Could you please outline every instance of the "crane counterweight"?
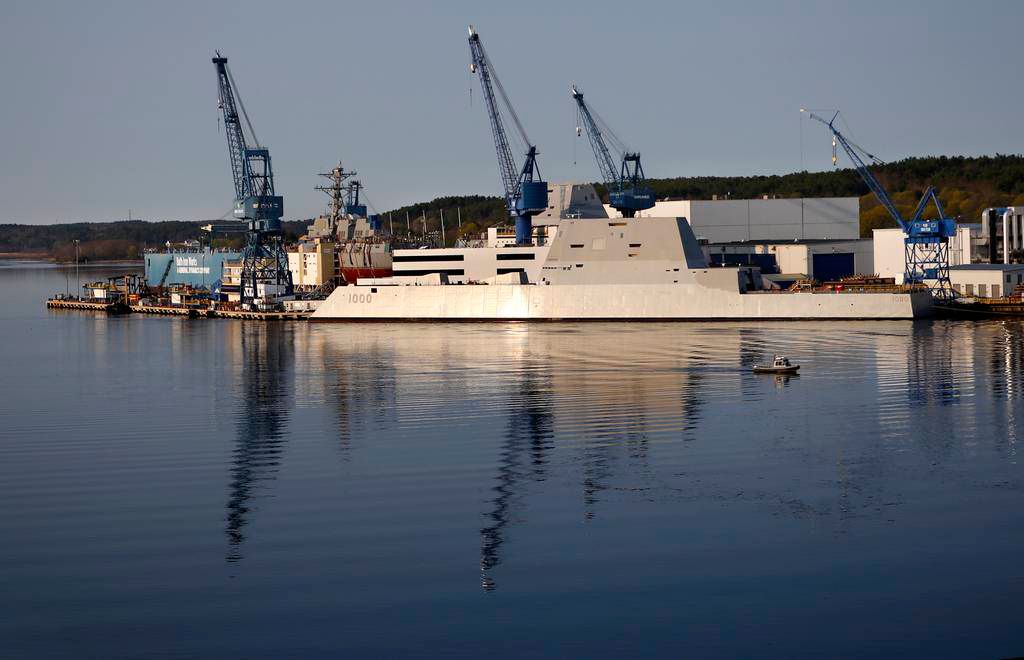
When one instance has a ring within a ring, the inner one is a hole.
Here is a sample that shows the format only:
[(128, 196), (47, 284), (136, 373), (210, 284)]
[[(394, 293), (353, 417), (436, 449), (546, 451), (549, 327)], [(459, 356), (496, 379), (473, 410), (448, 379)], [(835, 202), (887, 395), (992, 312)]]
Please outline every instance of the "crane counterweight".
[[(570, 94), (577, 104), (579, 119), (576, 129), (577, 138), (582, 134), (580, 123), (585, 127), (606, 187), (609, 195), (609, 204), (625, 217), (634, 217), (636, 213), (654, 207), (655, 201), (653, 192), (646, 184), (639, 153), (628, 150), (606, 125), (602, 131), (600, 120), (584, 100), (584, 94), (574, 84), (570, 86)], [(607, 143), (610, 138), (621, 146), (618, 156), (619, 164), (617, 168)]]

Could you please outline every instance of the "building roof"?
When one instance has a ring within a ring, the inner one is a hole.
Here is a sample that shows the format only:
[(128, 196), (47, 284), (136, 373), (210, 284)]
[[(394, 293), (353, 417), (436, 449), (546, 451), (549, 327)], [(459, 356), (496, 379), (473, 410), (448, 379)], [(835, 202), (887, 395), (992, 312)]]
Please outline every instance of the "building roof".
[(861, 238), (822, 238), (800, 239), (749, 239), (727, 242), (709, 242), (709, 245), (716, 247), (731, 246), (790, 245), (824, 245), (836, 243), (867, 242), (872, 242), (871, 238)]
[(1024, 270), (1024, 264), (998, 264), (979, 263), (975, 264), (966, 264), (950, 266), (950, 271), (1007, 271)]

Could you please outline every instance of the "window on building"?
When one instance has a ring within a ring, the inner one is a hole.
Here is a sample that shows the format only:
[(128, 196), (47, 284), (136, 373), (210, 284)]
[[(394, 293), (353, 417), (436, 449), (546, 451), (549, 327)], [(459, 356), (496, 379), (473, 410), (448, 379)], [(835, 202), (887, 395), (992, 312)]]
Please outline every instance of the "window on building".
[(960, 283), (956, 283), (952, 285), (953, 289), (958, 293), (963, 293), (962, 289), (962, 285)]
[(987, 284), (978, 284), (978, 295), (981, 297), (987, 297), (988, 293), (988, 289)]
[(991, 294), (993, 298), (999, 298), (1001, 295), (1001, 289), (1000, 285), (993, 284)]
[(974, 285), (972, 284), (965, 284), (965, 295), (969, 296), (973, 296), (974, 294)]

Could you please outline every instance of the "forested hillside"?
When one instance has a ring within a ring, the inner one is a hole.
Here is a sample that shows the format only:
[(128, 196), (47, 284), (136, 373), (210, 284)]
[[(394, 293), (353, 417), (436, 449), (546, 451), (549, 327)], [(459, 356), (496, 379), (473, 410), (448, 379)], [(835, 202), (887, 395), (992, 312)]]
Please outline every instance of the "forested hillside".
[[(75, 259), (74, 240), (80, 240), (79, 253), (83, 260), (107, 260), (138, 259), (144, 247), (157, 248), (169, 241), (173, 243), (195, 239), (203, 234), (200, 227), (212, 221), (173, 221), (151, 222), (136, 220), (116, 222), (75, 223), (44, 225), (0, 224), (0, 252), (24, 252), (45, 254), (56, 259), (68, 261)], [(292, 221), (285, 223), (285, 236), (293, 240), (306, 231), (307, 221)], [(241, 237), (228, 240), (219, 239), (220, 244), (227, 246), (241, 246)]]
[[(935, 157), (913, 158), (873, 167), (873, 171), (890, 193), (901, 212), (911, 215), (924, 189), (930, 184), (937, 187), (947, 215), (965, 222), (978, 222), (981, 210), (988, 207), (1024, 204), (1024, 157), (998, 155), (981, 157)], [(839, 169), (825, 172), (802, 172), (783, 175), (736, 177), (687, 177), (648, 180), (658, 199), (758, 198), (764, 195), (786, 197), (861, 196), (861, 235), (870, 236), (872, 228), (896, 226), (853, 169)], [(455, 208), (462, 207), (463, 233), (476, 232), (479, 228), (507, 221), (503, 201), (500, 197), (445, 197), (395, 210), (392, 215), (397, 229), (405, 227), (405, 212), (413, 218), (413, 233), (422, 232), (422, 223), (416, 220), (425, 211), (429, 230), (439, 227), (440, 210), (444, 208), (449, 236), (455, 227), (454, 216)], [(602, 185), (597, 190), (606, 198)]]
[[(937, 186), (947, 215), (963, 222), (978, 222), (981, 210), (994, 206), (1024, 205), (1024, 156), (997, 155), (980, 157), (933, 157), (911, 158), (872, 168), (903, 213), (910, 215), (927, 185)], [(40, 252), (61, 259), (74, 259), (73, 240), (80, 240), (83, 259), (136, 259), (144, 246), (153, 247), (199, 237), (199, 226), (209, 221), (129, 222), (40, 225), (0, 224), (0, 252)], [(659, 199), (757, 198), (764, 195), (784, 197), (860, 196), (861, 236), (870, 236), (872, 228), (895, 225), (852, 168), (823, 172), (802, 172), (783, 175), (734, 177), (683, 177), (648, 181)], [(445, 217), (446, 238), (450, 244), (457, 235), (474, 235), (491, 225), (508, 223), (502, 198), (495, 196), (470, 195), (441, 197), (383, 213), (386, 227), (390, 221), (396, 233), (420, 233), (439, 230), (442, 210)], [(285, 222), (285, 236), (293, 240), (304, 233), (307, 220)], [(603, 185), (597, 189), (604, 196)]]

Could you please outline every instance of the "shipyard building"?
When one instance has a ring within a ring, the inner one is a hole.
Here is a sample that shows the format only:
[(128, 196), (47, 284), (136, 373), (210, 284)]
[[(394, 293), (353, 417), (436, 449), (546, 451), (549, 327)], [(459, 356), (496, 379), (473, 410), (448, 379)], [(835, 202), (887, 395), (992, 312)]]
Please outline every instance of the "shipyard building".
[[(640, 217), (686, 217), (703, 247), (711, 264), (728, 266), (757, 265), (767, 278), (785, 286), (799, 279), (810, 278), (825, 282), (859, 274), (874, 274), (874, 257), (871, 239), (861, 239), (859, 233), (859, 197), (801, 198), (774, 198), (766, 196), (757, 199), (666, 200), (656, 202), (653, 208), (641, 212)], [(620, 215), (608, 208), (609, 215)]]

